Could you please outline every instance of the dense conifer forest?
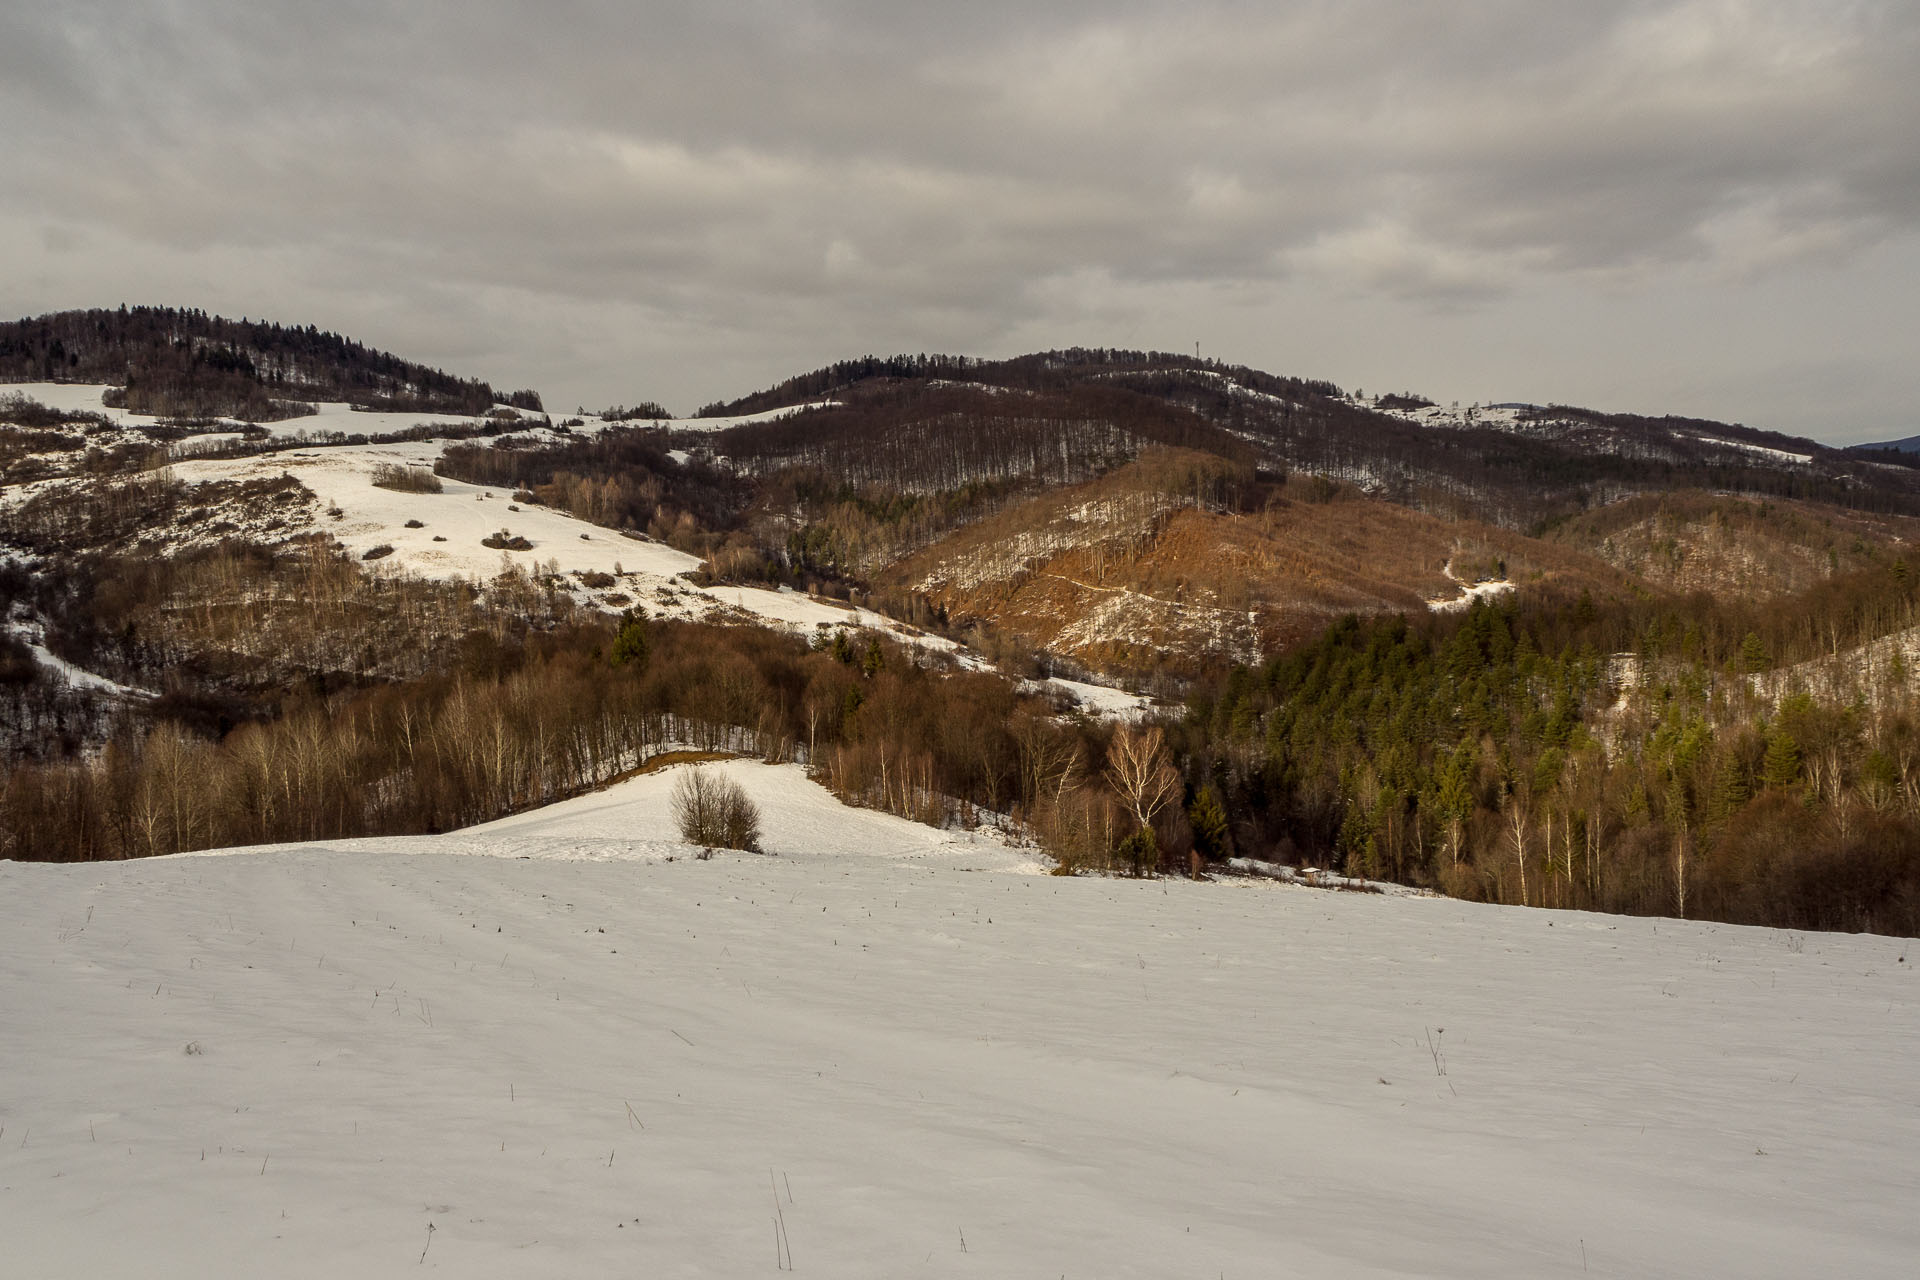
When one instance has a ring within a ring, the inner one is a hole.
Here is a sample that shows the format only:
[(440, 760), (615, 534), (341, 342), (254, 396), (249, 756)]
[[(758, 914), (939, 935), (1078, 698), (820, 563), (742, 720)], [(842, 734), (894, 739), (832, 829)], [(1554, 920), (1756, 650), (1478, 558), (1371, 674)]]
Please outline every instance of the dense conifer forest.
[(1494, 901), (1828, 929), (1920, 930), (1920, 726), (1903, 657), (1806, 670), (1869, 642), (1892, 617), (1909, 626), (1917, 605), (1907, 561), (1817, 593), (1791, 614), (1721, 606), (1708, 599), (1597, 609), (1591, 600), (1475, 605), (1459, 618), (1344, 620), (1313, 643), (1256, 667), (1238, 667), (1193, 698), (1176, 740), (1191, 777), (1214, 787), (1247, 849)]
[(523, 390), (499, 397), (485, 382), (463, 379), (401, 359), (315, 327), (226, 319), (193, 309), (124, 306), (118, 309), (62, 312), (0, 325), (0, 380), (107, 383), (120, 388), (109, 403), (137, 412), (172, 418), (229, 417), (261, 423), (309, 414), (312, 400), (347, 401), (367, 409), (476, 415), (487, 412), (499, 399), (520, 408), (540, 409), (538, 394)]

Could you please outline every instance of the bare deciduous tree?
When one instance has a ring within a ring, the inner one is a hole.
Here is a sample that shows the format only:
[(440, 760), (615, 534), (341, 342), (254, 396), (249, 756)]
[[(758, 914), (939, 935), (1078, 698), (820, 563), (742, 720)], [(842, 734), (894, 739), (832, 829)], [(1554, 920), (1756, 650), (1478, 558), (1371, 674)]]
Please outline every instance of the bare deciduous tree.
[(671, 793), (671, 805), (682, 836), (687, 842), (710, 848), (729, 848), (758, 852), (760, 831), (758, 809), (737, 781), (711, 770), (695, 767), (682, 773)]
[(1179, 793), (1180, 778), (1169, 759), (1162, 729), (1157, 726), (1144, 730), (1131, 726), (1123, 726), (1115, 732), (1108, 751), (1106, 776), (1141, 830), (1149, 829), (1155, 815)]
[(1509, 800), (1505, 816), (1518, 872), (1522, 906), (1530, 906), (1526, 875), (1527, 846), (1529, 839), (1529, 807), (1523, 793), (1516, 790)]

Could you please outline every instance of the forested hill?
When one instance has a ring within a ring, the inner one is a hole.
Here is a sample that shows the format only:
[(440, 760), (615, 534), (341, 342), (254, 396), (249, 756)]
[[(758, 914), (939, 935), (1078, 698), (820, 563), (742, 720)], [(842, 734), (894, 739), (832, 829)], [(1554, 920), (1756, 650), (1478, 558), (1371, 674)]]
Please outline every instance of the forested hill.
[(703, 417), (742, 415), (807, 404), (875, 379), (974, 383), (1011, 390), (1059, 391), (1087, 380), (1148, 371), (1197, 373), (1205, 377), (1225, 378), (1249, 390), (1276, 397), (1338, 399), (1342, 389), (1329, 382), (1277, 376), (1253, 369), (1174, 353), (1097, 348), (1073, 348), (1034, 353), (1002, 360), (939, 354), (868, 356), (838, 362), (787, 379), (770, 388), (734, 400), (707, 405), (698, 412)]
[(541, 407), (538, 395), (530, 390), (499, 395), (484, 381), (463, 378), (411, 362), (316, 327), (221, 318), (196, 309), (123, 306), (116, 310), (67, 311), (0, 324), (0, 380), (108, 383), (125, 389), (110, 402), (132, 410), (169, 417), (230, 417), (263, 422), (301, 415), (312, 401), (342, 401), (373, 409), (434, 413), (481, 414), (501, 400), (529, 410)]
[[(1818, 502), (1873, 513), (1920, 515), (1920, 478), (1913, 471), (1792, 436), (1706, 420), (1603, 413), (1566, 405), (1443, 406), (1411, 393), (1369, 397), (1320, 380), (1278, 376), (1247, 367), (1171, 353), (1074, 348), (993, 361), (942, 355), (862, 357), (797, 375), (761, 392), (701, 409), (702, 416), (732, 416), (832, 402), (776, 427), (743, 427), (727, 435), (726, 451), (756, 456), (792, 453), (803, 437), (816, 453), (848, 430), (857, 438), (923, 431), (933, 404), (948, 421), (1007, 416), (1012, 405), (1027, 402), (1027, 417), (1144, 420), (1172, 415), (1232, 442), (1224, 454), (1253, 450), (1261, 466), (1343, 480), (1372, 495), (1448, 518), (1469, 517), (1528, 532), (1634, 495), (1688, 489)], [(978, 403), (969, 415), (956, 412), (957, 398), (970, 394)]]

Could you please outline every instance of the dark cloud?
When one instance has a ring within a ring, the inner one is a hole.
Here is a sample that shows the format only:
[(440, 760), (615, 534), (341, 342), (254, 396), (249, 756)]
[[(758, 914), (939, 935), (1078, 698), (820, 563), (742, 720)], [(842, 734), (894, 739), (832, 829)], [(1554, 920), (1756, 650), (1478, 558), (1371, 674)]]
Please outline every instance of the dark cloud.
[[(734, 4), (181, 2), (163, 6), (69, 3), (0, 14), (4, 264), (19, 310), (146, 298), (311, 319), (432, 360), (501, 359), (474, 371), (606, 399), (657, 395), (682, 406), (768, 381), (806, 363), (871, 349), (1005, 350), (1038, 340), (1183, 345), (1197, 335), (1226, 355), (1308, 374), (1356, 367), (1371, 382), (1410, 380), (1464, 323), (1487, 340), (1458, 354), (1432, 392), (1496, 398), (1545, 359), (1563, 399), (1614, 384), (1639, 335), (1592, 333), (1558, 351), (1538, 348), (1533, 298), (1617, 311), (1737, 371), (1712, 324), (1663, 322), (1668, 313), (1746, 315), (1767, 280), (1795, 279), (1817, 311), (1834, 290), (1887, 290), (1861, 313), (1913, 319), (1913, 275), (1861, 279), (1849, 264), (1912, 261), (1920, 235), (1920, 15), (1908, 3), (1781, 0), (1278, 4), (923, 5), (781, 0)], [(1788, 422), (1779, 396), (1720, 404), (1649, 404), (1839, 433), (1903, 426), (1920, 377), (1901, 360), (1795, 409), (1813, 420)], [(1826, 333), (1838, 368), (1880, 342), (1843, 324)], [(1523, 368), (1504, 350), (1523, 324), (1534, 361)], [(1778, 385), (1756, 354), (1751, 386)]]

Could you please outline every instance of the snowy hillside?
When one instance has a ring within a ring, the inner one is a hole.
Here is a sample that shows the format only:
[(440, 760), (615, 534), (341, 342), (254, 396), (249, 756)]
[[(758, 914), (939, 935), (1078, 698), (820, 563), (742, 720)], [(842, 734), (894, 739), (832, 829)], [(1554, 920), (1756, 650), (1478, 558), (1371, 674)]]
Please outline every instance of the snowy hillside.
[[(1356, 395), (1341, 398), (1351, 406), (1434, 429), (1479, 429), (1577, 439), (1592, 445), (1603, 440), (1605, 434), (1594, 431), (1593, 415), (1526, 403), (1475, 404), (1463, 409), (1456, 403), (1446, 406), (1398, 397), (1375, 397), (1370, 399)], [(1750, 441), (1707, 432), (1694, 427), (1661, 428), (1658, 434), (1672, 441), (1746, 454), (1754, 459), (1777, 465), (1798, 466), (1812, 462), (1812, 453), (1774, 447)]]
[(0, 1216), (8, 1275), (43, 1277), (277, 1275), (736, 1276), (792, 1269), (819, 1276), (1890, 1276), (1911, 1274), (1920, 1188), (1920, 980), (1900, 939), (1816, 935), (1328, 893), (1272, 885), (1046, 878), (1016, 850), (842, 808), (791, 767), (725, 764), (762, 801), (771, 857), (724, 853), (704, 862), (671, 840), (668, 773), (462, 834), (79, 866), (0, 864)]
[[(317, 524), (357, 558), (383, 547), (393, 548), (375, 561), (380, 571), (404, 571), (437, 578), (490, 579), (507, 566), (562, 575), (583, 602), (613, 609), (632, 599), (656, 616), (705, 617), (712, 613), (804, 630), (825, 626), (871, 627), (905, 636), (915, 634), (873, 611), (812, 599), (795, 591), (755, 587), (700, 587), (682, 577), (700, 567), (700, 559), (653, 540), (629, 537), (544, 506), (514, 503), (506, 491), (444, 478), (441, 493), (401, 492), (373, 485), (374, 470), (384, 463), (430, 468), (443, 446), (437, 442), (321, 447), (240, 459), (192, 460), (176, 464), (174, 474), (185, 481), (261, 479), (289, 473), (307, 487), (330, 516)], [(504, 531), (531, 544), (524, 551), (488, 548), (483, 540)], [(595, 591), (580, 580), (591, 573), (614, 576), (611, 585)], [(931, 637), (920, 641), (951, 648)]]
[[(399, 464), (431, 469), (445, 440), (360, 444), (335, 443), (340, 437), (393, 435), (425, 424), (467, 430), (482, 420), (441, 415), (358, 412), (343, 403), (326, 403), (316, 413), (260, 428), (289, 447), (254, 456), (186, 459), (175, 464), (172, 473), (184, 482), (243, 481), (291, 475), (314, 494), (321, 516), (288, 529), (289, 535), (323, 529), (357, 558), (374, 552), (379, 570), (408, 572), (434, 578), (490, 579), (506, 566), (561, 574), (582, 603), (615, 610), (635, 601), (657, 616), (700, 618), (713, 615), (801, 630), (851, 626), (887, 631), (933, 648), (954, 648), (868, 610), (815, 600), (793, 591), (751, 587), (699, 588), (681, 577), (699, 567), (700, 559), (655, 541), (627, 537), (539, 505), (514, 503), (508, 491), (446, 479), (441, 493), (402, 492), (373, 486), (375, 468)], [(4, 384), (6, 390), (69, 413), (100, 415), (132, 438), (160, 423), (154, 418), (103, 405), (104, 386), (56, 383)], [(726, 419), (665, 420), (658, 425), (707, 433), (748, 421), (769, 421), (815, 405)], [(532, 544), (524, 551), (487, 548), (482, 540), (504, 531)], [(230, 432), (191, 437), (193, 446), (237, 439)], [(618, 575), (608, 588), (588, 588), (583, 576)], [(575, 430), (591, 434), (610, 425), (596, 417)], [(530, 438), (559, 439), (543, 426), (529, 431)], [(12, 489), (7, 500), (17, 500), (39, 486)], [(58, 478), (40, 485), (72, 484)]]

